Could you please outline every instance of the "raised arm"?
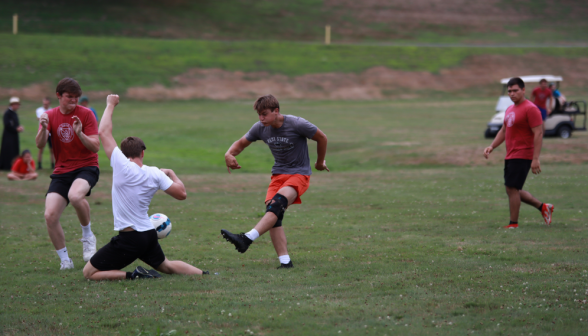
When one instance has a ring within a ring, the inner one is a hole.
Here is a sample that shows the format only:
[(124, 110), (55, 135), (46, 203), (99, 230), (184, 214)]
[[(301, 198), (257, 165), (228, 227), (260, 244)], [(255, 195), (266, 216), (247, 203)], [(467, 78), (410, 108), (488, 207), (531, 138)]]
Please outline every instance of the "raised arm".
[(178, 200), (184, 200), (188, 197), (183, 182), (178, 178), (173, 170), (169, 169), (163, 169), (159, 169), (173, 180), (173, 184), (164, 192)]
[(238, 163), (235, 157), (241, 153), (245, 148), (249, 146), (252, 142), (248, 141), (244, 135), (242, 138), (233, 143), (225, 155), (225, 160), (228, 172), (231, 173), (231, 169), (239, 169), (242, 167)]
[(36, 145), (38, 149), (44, 148), (47, 142), (48, 137), (48, 133), (47, 129), (49, 121), (47, 113), (43, 113), (39, 119), (41, 127), (38, 132), (35, 139)]
[(115, 107), (119, 102), (119, 95), (109, 95), (107, 98), (107, 106), (105, 110), (99, 126), (99, 137), (106, 154), (109, 160), (110, 160), (113, 151), (117, 146), (116, 142), (112, 135), (112, 115)]
[(326, 165), (325, 159), (327, 148), (327, 138), (325, 134), (321, 130), (317, 128), (316, 134), (311, 139), (317, 142), (317, 160), (315, 164), (315, 169), (321, 171), (325, 170), (330, 171)]
[(492, 153), (493, 149), (497, 148), (505, 140), (505, 127), (503, 124), (503, 126), (497, 134), (491, 145), (484, 150), (484, 156), (487, 160), (489, 157), (490, 153)]
[(539, 158), (542, 147), (543, 131), (543, 125), (539, 125), (531, 129), (534, 135), (534, 149), (533, 158), (532, 162), (531, 167), (533, 174), (539, 174), (541, 171)]

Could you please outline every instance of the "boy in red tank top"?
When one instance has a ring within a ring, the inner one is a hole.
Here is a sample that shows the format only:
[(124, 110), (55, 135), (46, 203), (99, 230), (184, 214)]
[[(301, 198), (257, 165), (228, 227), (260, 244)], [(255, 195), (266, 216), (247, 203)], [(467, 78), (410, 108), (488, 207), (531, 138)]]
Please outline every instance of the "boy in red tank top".
[(522, 189), (530, 169), (535, 175), (541, 172), (539, 157), (542, 145), (543, 131), (543, 123), (541, 113), (536, 105), (525, 99), (525, 84), (520, 78), (514, 77), (507, 84), (509, 97), (515, 103), (506, 110), (503, 126), (496, 136), (491, 145), (484, 150), (484, 155), (487, 160), (491, 152), (503, 142), (506, 141), (507, 154), (505, 160), (504, 176), (506, 191), (509, 198), (510, 212), (510, 223), (503, 228), (513, 229), (518, 227), (518, 220), (521, 201), (530, 205), (540, 210), (547, 226), (551, 224), (551, 218), (554, 208), (553, 204), (543, 203), (532, 196), (529, 192)]
[(65, 243), (64, 232), (59, 221), (61, 215), (70, 201), (77, 214), (82, 228), (83, 258), (87, 262), (96, 252), (96, 238), (91, 230), (90, 217), (90, 207), (85, 197), (89, 196), (99, 177), (98, 157), (97, 153), (100, 147), (97, 123), (92, 111), (77, 104), (82, 91), (77, 81), (71, 78), (64, 78), (57, 84), (56, 95), (59, 103), (58, 107), (51, 109), (41, 115), (39, 129), (36, 139), (37, 148), (44, 148), (50, 133), (56, 163), (51, 182), (46, 196), (45, 213), (45, 218), (49, 236), (61, 260), (61, 270), (74, 268), (73, 261), (69, 258)]

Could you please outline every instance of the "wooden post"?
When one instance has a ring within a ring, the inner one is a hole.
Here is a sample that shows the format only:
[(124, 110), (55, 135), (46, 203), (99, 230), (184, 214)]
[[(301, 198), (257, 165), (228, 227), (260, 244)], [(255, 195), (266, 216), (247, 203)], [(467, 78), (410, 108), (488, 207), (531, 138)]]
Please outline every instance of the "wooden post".
[(13, 17), (13, 33), (15, 36), (18, 32), (18, 14), (14, 14)]
[(326, 25), (325, 28), (325, 45), (330, 45), (331, 41), (331, 27), (330, 25)]

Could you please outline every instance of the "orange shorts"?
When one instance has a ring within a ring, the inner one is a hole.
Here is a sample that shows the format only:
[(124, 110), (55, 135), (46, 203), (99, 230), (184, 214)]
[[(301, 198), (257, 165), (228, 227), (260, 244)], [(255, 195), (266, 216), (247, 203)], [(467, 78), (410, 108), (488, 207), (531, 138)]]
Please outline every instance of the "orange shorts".
[(281, 188), (289, 186), (294, 188), (298, 194), (296, 199), (293, 204), (302, 204), (300, 197), (307, 191), (309, 186), (310, 177), (309, 175), (293, 174), (295, 175), (283, 174), (274, 174), (271, 178), (271, 182), (268, 188), (266, 196), (266, 202), (272, 199), (278, 192)]

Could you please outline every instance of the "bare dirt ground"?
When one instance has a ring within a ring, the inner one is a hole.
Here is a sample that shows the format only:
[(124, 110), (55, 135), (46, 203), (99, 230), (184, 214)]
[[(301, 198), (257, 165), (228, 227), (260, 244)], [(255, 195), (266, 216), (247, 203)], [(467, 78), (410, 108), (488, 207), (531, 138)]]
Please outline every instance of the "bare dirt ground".
[(171, 78), (176, 85), (172, 88), (156, 84), (151, 87), (139, 87), (129, 88), (126, 95), (132, 99), (152, 101), (175, 99), (195, 99), (200, 98), (217, 100), (248, 99), (270, 93), (280, 98), (314, 100), (362, 100), (415, 97), (415, 93), (428, 90), (446, 92), (455, 92), (467, 89), (492, 86), (496, 89), (499, 79), (512, 76), (547, 73), (564, 76), (563, 87), (586, 87), (588, 83), (588, 58), (575, 58), (552, 57), (536, 54), (529, 54), (522, 56), (486, 55), (474, 56), (466, 59), (460, 67), (445, 69), (436, 74), (422, 71), (415, 72), (395, 70), (384, 67), (373, 67), (358, 74), (352, 73), (331, 73), (311, 74), (295, 77), (259, 72), (246, 73), (238, 71), (234, 72), (217, 69), (192, 69), (185, 73)]

